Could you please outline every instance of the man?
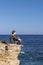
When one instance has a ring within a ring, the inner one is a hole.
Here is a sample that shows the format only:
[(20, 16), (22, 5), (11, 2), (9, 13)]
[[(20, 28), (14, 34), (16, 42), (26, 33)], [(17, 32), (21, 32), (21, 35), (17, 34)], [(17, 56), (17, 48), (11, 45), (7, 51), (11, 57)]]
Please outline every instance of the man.
[(10, 37), (10, 43), (16, 43), (17, 40), (17, 44), (20, 44), (21, 43), (21, 39), (16, 37), (16, 31), (12, 31), (12, 35)]

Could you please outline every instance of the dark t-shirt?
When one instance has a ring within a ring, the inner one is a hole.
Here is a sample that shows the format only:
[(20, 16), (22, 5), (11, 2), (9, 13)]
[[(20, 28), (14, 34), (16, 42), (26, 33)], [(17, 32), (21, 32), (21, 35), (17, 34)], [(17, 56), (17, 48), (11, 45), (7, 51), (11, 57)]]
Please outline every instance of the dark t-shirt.
[(10, 42), (13, 43), (16, 41), (19, 41), (17, 37), (16, 39), (16, 36), (11, 35), (10, 38)]

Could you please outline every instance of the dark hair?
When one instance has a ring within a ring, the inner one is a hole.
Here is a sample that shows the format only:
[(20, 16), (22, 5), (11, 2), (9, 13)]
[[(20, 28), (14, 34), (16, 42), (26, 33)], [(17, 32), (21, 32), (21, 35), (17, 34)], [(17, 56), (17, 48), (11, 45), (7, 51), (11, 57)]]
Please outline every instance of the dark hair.
[(12, 33), (13, 34), (17, 31), (13, 30)]

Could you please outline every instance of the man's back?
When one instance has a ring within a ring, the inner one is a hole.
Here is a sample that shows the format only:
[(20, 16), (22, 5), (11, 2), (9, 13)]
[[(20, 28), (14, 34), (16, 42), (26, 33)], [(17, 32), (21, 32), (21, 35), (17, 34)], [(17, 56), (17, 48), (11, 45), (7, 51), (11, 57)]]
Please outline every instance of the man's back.
[(16, 39), (16, 36), (11, 35), (10, 37), (10, 41), (11, 43), (15, 43), (15, 41), (19, 41), (17, 37)]

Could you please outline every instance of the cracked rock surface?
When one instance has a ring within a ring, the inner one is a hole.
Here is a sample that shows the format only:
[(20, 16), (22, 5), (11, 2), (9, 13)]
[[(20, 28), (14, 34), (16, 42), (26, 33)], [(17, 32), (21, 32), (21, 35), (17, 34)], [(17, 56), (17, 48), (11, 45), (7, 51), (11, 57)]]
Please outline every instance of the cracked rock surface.
[(7, 47), (8, 45), (8, 50), (5, 50), (5, 48), (6, 44), (0, 43), (0, 65), (19, 65), (20, 61), (19, 62), (18, 56), (21, 50), (21, 45), (13, 44), (8, 44)]

